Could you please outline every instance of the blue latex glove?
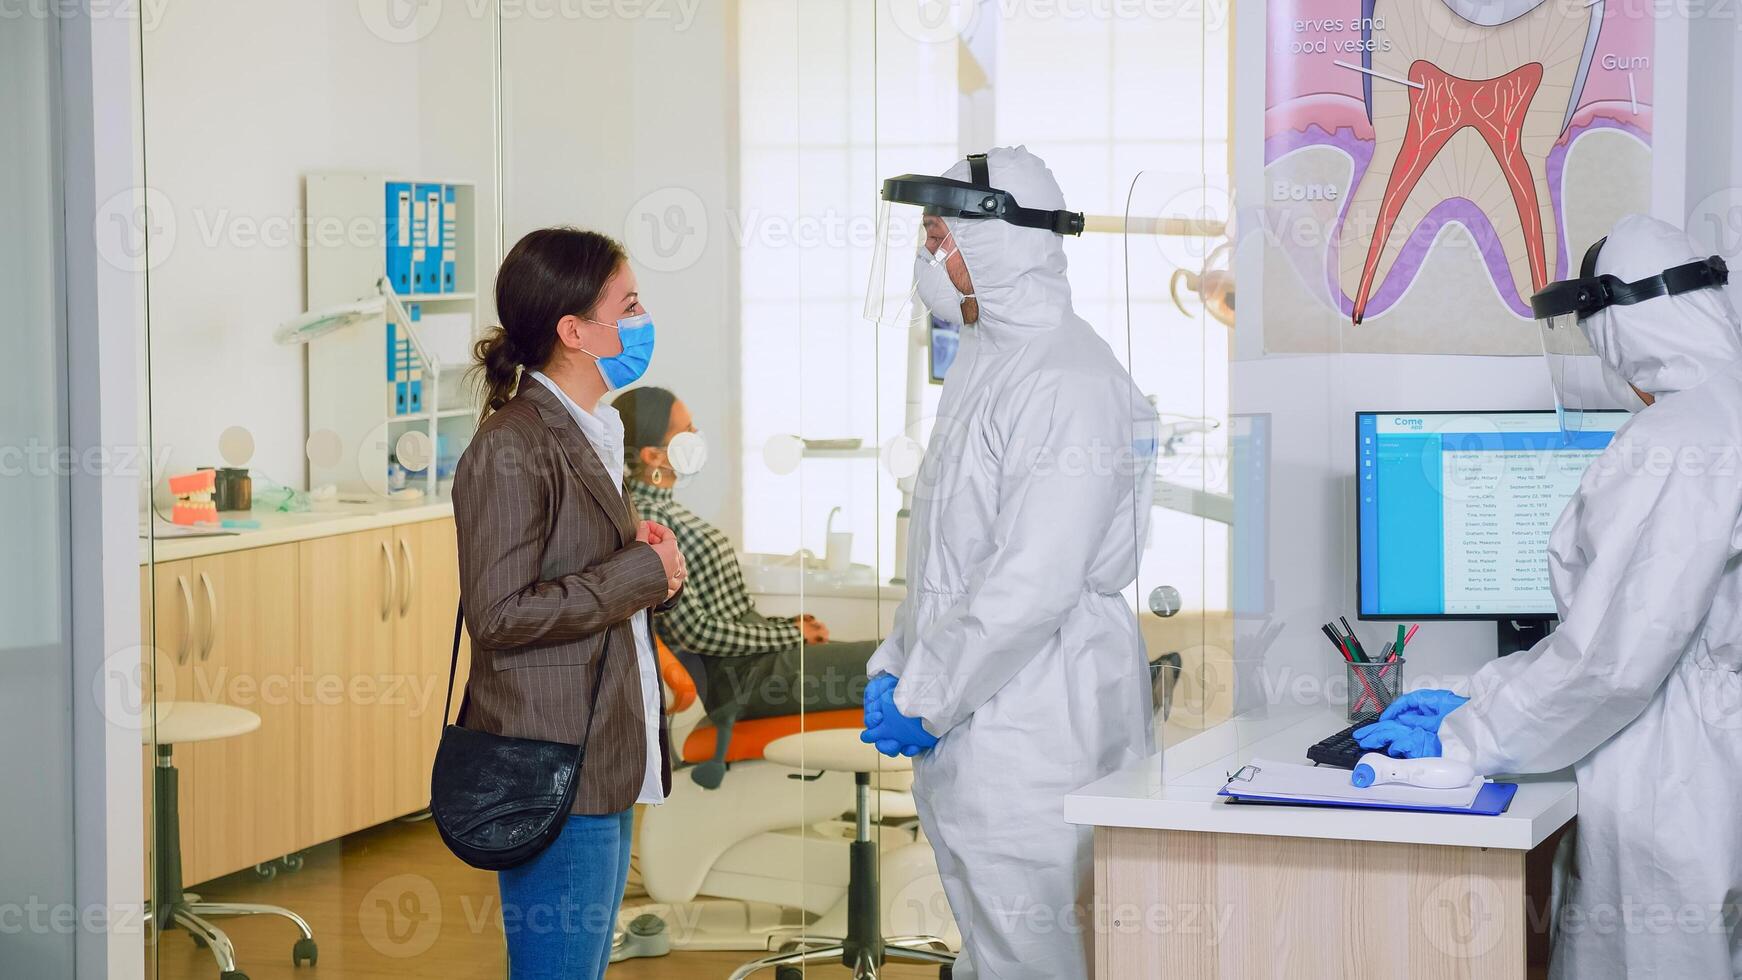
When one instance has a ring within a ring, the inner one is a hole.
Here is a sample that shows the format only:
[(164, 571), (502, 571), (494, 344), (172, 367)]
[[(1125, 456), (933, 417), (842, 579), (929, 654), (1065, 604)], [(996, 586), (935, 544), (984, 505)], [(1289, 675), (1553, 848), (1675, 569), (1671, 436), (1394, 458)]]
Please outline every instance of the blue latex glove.
[(876, 698), (866, 709), (866, 730), (859, 735), (863, 742), (874, 744), (880, 753), (893, 757), (898, 755), (915, 756), (935, 746), (937, 739), (926, 730), (919, 720), (903, 715), (893, 702), (894, 682), (880, 688)]
[(882, 714), (879, 702), (883, 695), (893, 691), (898, 682), (898, 676), (885, 673), (871, 679), (863, 695), (864, 723), (867, 728), (877, 725), (881, 720)]
[(1423, 689), (1404, 693), (1380, 714), (1380, 722), (1394, 722), (1436, 734), (1445, 716), (1470, 700), (1448, 690), (1438, 689)]
[(1358, 744), (1365, 749), (1386, 751), (1388, 755), (1397, 758), (1416, 758), (1437, 757), (1441, 755), (1441, 744), (1435, 732), (1398, 721), (1382, 720), (1356, 729), (1352, 734)]

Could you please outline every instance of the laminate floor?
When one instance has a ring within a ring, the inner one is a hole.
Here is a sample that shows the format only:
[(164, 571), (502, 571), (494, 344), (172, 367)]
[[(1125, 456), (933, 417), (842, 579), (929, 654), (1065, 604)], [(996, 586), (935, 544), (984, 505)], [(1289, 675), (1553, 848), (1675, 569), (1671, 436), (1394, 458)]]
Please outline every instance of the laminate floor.
[[(292, 967), (291, 950), (297, 932), (289, 922), (272, 916), (216, 920), (236, 945), (239, 969), (252, 980), (380, 980), (413, 977), (441, 980), (475, 980), (505, 976), (504, 946), (494, 874), (473, 869), (451, 857), (428, 821), (386, 823), (308, 852), (302, 869), (261, 882), (251, 872), (229, 876), (194, 889), (206, 900), (276, 904), (291, 908), (310, 922), (320, 948), (317, 967)], [(750, 952), (679, 952), (661, 958), (624, 961), (609, 968), (609, 980), (718, 980), (758, 954)], [(177, 930), (162, 935), (156, 948), (147, 950), (148, 976), (163, 980), (216, 980), (218, 972), (209, 950), (196, 946), (187, 933)], [(883, 972), (889, 980), (928, 980), (937, 976), (936, 968), (891, 964)], [(806, 976), (831, 980), (851, 976), (843, 966), (812, 967)], [(772, 971), (760, 974), (756, 980), (773, 980)], [(631, 897), (638, 891), (632, 876)]]

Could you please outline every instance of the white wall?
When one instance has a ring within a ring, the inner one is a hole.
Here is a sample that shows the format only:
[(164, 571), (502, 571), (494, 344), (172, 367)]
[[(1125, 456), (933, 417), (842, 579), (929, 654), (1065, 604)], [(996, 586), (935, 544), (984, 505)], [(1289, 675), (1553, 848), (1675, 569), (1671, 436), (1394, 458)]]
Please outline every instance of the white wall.
[[(177, 0), (143, 26), (143, 118), (146, 176), (158, 204), (148, 299), (152, 434), (172, 473), (218, 462), (218, 434), (231, 425), (245, 426), (256, 436), (255, 476), (303, 486), (306, 430), (304, 351), (275, 345), (269, 336), (276, 323), (303, 311), (305, 258), (300, 228), (304, 174), (316, 171), (364, 171), (478, 181), (481, 228), (494, 229), (493, 16), (471, 17), (472, 5), (448, 4), (432, 33), (413, 44), (372, 33), (355, 0), (308, 0), (294, 4), (208, 0)], [(480, 268), (494, 271), (493, 234), (482, 240)]]
[(669, 388), (687, 403), (710, 445), (708, 465), (683, 492), (684, 502), (736, 540), (740, 530), (736, 247), (726, 218), (736, 187), (734, 50), (728, 4), (705, 4), (692, 17), (506, 19), (503, 32), (504, 120), (503, 173), (506, 244), (537, 228), (566, 223), (610, 234), (629, 248), (644, 302), (658, 326), (656, 353), (643, 383)]

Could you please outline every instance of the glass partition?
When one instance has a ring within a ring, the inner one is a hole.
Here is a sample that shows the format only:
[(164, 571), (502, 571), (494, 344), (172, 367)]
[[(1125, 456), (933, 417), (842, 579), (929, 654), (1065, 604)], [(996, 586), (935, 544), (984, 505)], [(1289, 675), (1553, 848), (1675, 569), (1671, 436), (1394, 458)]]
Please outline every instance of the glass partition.
[(154, 469), (141, 491), (142, 587), (153, 666), (153, 738), (147, 748), (154, 862), (146, 883), (156, 929), (146, 953), (155, 977), (313, 975), (501, 976), (505, 965), (495, 877), (454, 860), (425, 816), (458, 596), (455, 528), (446, 496), (478, 411), (460, 379), (496, 267), (496, 5), (410, 5), (371, 0), (295, 5), (178, 3), (141, 22), (143, 169), (146, 176), (148, 420)]
[[(8, 354), (0, 368), (0, 537), (8, 543), (0, 575), (0, 621), (8, 625), (0, 646), (0, 736), (12, 748), (0, 764), (0, 832), (7, 842), (0, 863), (0, 905), (8, 925), (0, 950), (0, 973), (9, 976), (69, 976), (74, 968), (75, 925), (92, 921), (74, 911), (72, 732), (67, 708), (90, 689), (73, 683), (69, 458), (54, 448), (68, 446), (67, 397), (68, 364), (62, 224), (64, 214), (58, 97), (61, 87), (58, 18), (19, 16), (0, 31), (0, 60), (6, 83), (0, 87), (0, 131), (8, 134), (0, 153), (0, 207), (8, 218), (0, 241), (0, 311), (8, 326)], [(111, 929), (137, 929), (136, 916), (111, 921)]]
[[(497, 880), (452, 858), (425, 817), (460, 582), (452, 480), (480, 417), (471, 346), (499, 321), (493, 292), (503, 255), (529, 231), (563, 225), (601, 232), (620, 242), (658, 336), (647, 372), (604, 399), (624, 422), (623, 491), (640, 516), (669, 526), (685, 547), (689, 583), (652, 629), (672, 791), (662, 805), (635, 807), (633, 852), (612, 951), (612, 977), (720, 976), (757, 957), (826, 949), (874, 884), (884, 932), (922, 955), (887, 975), (936, 975), (936, 959), (963, 942), (919, 818), (912, 763), (880, 756), (859, 741), (868, 658), (894, 628), (925, 483), (920, 460), (948, 413), (940, 403), (961, 337), (917, 308), (877, 323), (864, 318), (882, 179), (904, 173), (939, 174), (973, 151), (1022, 143), (1045, 160), (1088, 229), (1064, 244), (1074, 308), (1131, 374), (1159, 417), (1122, 454), (1159, 461), (1131, 521), (1148, 527), (1123, 598), (1145, 642), (1161, 742), (1226, 719), (1239, 575), (1240, 453), (1263, 440), (1230, 409), (1226, 18), (1024, 5), (745, 0), (724, 4), (420, 4), (321, 0), (320, 16), (210, 3), (176, 7), (142, 31), (144, 150), (153, 233), (148, 272), (150, 483), (141, 489), (154, 737), (145, 754), (157, 803), (148, 891), (163, 914), (148, 957), (162, 978), (257, 970), (296, 957), (330, 975), (504, 976), (506, 935), (549, 927), (501, 900)], [(892, 243), (888, 281), (906, 302), (918, 240)], [(839, 975), (841, 967), (793, 960), (807, 974)], [(462, 636), (459, 687), (472, 659)]]

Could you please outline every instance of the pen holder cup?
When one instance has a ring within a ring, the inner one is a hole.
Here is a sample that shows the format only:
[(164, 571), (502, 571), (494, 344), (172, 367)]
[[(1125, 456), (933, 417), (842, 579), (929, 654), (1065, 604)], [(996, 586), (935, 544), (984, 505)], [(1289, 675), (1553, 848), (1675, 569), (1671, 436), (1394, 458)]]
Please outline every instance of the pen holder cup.
[(1347, 696), (1347, 719), (1354, 723), (1372, 721), (1400, 695), (1404, 661), (1400, 658), (1388, 663), (1346, 663), (1348, 691)]

